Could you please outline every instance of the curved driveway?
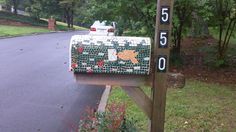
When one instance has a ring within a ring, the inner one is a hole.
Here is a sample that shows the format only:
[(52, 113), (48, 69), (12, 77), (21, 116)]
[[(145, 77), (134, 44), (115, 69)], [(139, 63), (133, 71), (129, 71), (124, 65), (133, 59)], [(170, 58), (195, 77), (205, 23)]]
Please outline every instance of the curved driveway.
[(70, 37), (75, 34), (86, 34), (86, 31), (77, 31), (79, 32), (57, 33), (4, 39), (0, 39), (0, 132), (39, 132), (37, 131), (46, 132), (72, 132), (76, 129), (79, 119), (87, 106), (96, 107), (101, 97), (104, 86), (83, 86), (76, 84), (75, 80), (72, 75), (68, 70), (68, 52)]

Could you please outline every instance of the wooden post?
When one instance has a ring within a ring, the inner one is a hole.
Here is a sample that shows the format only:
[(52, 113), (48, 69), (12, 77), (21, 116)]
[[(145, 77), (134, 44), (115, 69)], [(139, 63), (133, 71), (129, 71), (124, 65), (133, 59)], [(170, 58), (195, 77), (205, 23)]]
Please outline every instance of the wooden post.
[(56, 28), (56, 20), (55, 19), (51, 17), (52, 18), (48, 19), (48, 28), (49, 30), (53, 30), (53, 32)]
[(141, 109), (146, 115), (150, 120), (151, 118), (151, 114), (152, 102), (151, 100), (145, 93), (141, 88), (137, 87), (123, 87), (123, 89), (133, 100)]
[(154, 66), (155, 72), (153, 82), (153, 98), (151, 126), (151, 132), (164, 132), (165, 114), (166, 97), (167, 85), (167, 75), (169, 64), (169, 56), (170, 50), (169, 48), (171, 39), (170, 34), (171, 36), (171, 29), (173, 10), (173, 6), (174, 0), (157, 0), (157, 6), (156, 27), (155, 37), (154, 52)]

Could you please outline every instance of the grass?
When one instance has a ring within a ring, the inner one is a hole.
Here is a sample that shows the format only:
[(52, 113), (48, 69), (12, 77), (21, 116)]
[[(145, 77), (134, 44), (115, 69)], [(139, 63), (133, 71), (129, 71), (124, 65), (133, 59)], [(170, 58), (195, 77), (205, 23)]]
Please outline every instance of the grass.
[[(29, 24), (33, 26), (47, 27), (48, 25), (47, 19), (43, 19), (37, 20), (34, 18), (27, 16), (19, 15), (15, 15), (11, 13), (7, 12), (0, 11), (0, 19), (3, 19), (15, 21)], [(64, 31), (68, 30), (67, 25), (66, 23), (61, 22), (57, 21), (57, 30)], [(75, 25), (73, 30), (86, 30), (86, 28), (80, 27)]]
[[(58, 21), (56, 22), (57, 26), (57, 30), (65, 31), (68, 30), (67, 24), (63, 22)], [(73, 30), (87, 30), (87, 28), (82, 27), (74, 25), (73, 28)], [(41, 18), (41, 20), (46, 21), (47, 21), (47, 19)]]
[(48, 29), (44, 28), (29, 27), (25, 27), (13, 26), (0, 25), (0, 37), (9, 36), (13, 36), (26, 35), (34, 33), (51, 32)]
[[(67, 29), (67, 24), (66, 23), (57, 21), (56, 24), (57, 22), (57, 28), (61, 29), (59, 28), (63, 29), (61, 28)], [(87, 30), (87, 28), (82, 27), (74, 25), (74, 30)]]
[[(16, 26), (4, 25), (0, 25), (0, 37), (11, 36), (17, 36), (30, 34), (35, 33), (49, 32), (49, 30), (47, 28), (48, 24), (47, 19), (43, 19), (37, 20), (34, 18), (27, 16), (19, 15), (15, 15), (11, 13), (7, 12), (0, 11), (0, 19), (2, 19), (14, 21), (24, 23), (31, 25), (33, 26), (29, 27), (31, 26), (20, 26), (22, 27)], [(66, 31), (68, 30), (67, 25), (66, 23), (61, 22), (57, 21), (57, 25), (56, 29), (62, 31)], [(85, 30), (87, 29), (82, 27), (76, 26), (74, 26), (73, 30)]]
[[(137, 121), (137, 126), (140, 130), (141, 131), (146, 131), (148, 126), (148, 119), (144, 113), (140, 110), (138, 106), (134, 104), (134, 103), (128, 95), (119, 87), (115, 87), (114, 89), (113, 87), (111, 94), (109, 98), (108, 103), (110, 103), (117, 102), (122, 103), (126, 102), (125, 103), (127, 106), (126, 112), (126, 116), (131, 120)], [(146, 93), (150, 93), (150, 88), (146, 88), (144, 89)]]
[(166, 123), (165, 125), (166, 131), (214, 131), (236, 131), (236, 105), (235, 101), (236, 97), (236, 89), (229, 86), (228, 87), (219, 85), (211, 84), (204, 83), (196, 81), (188, 81), (184, 89), (169, 89), (167, 97), (166, 118)]
[[(181, 89), (168, 89), (167, 97), (166, 110), (166, 115), (165, 132), (182, 131), (192, 131), (197, 132), (206, 131), (204, 132), (213, 131), (227, 132), (230, 131), (236, 131), (236, 105), (235, 101), (236, 97), (236, 89), (231, 86), (225, 86), (213, 84), (209, 84), (197, 81), (192, 80), (188, 80), (185, 88)], [(109, 98), (109, 103), (114, 102), (125, 102), (127, 105), (127, 114), (128, 118), (132, 118), (137, 121), (137, 125), (142, 132), (147, 131), (148, 119), (124, 92), (118, 88), (113, 89)], [(150, 93), (149, 89), (145, 88), (146, 92)]]

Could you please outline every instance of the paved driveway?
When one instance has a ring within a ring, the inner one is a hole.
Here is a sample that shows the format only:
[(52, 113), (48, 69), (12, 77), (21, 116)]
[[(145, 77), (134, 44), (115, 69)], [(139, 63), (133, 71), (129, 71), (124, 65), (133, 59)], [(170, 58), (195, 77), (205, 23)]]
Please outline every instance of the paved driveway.
[(44, 132), (70, 132), (76, 124), (87, 106), (96, 107), (101, 97), (104, 86), (83, 86), (76, 84), (75, 80), (72, 75), (68, 70), (68, 53), (70, 37), (75, 34), (87, 34), (86, 30), (77, 32), (47, 34), (32, 36), (20, 37), (5, 39), (0, 39), (0, 132), (35, 132), (39, 131)]

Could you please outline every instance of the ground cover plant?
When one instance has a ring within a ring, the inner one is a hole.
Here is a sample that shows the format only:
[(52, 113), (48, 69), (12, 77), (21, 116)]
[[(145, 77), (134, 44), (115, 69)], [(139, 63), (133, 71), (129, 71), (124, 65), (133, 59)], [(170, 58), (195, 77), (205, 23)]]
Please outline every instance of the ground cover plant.
[(115, 102), (108, 104), (105, 112), (100, 112), (94, 111), (94, 109), (87, 108), (85, 115), (81, 118), (78, 129), (79, 132), (116, 132), (120, 131), (125, 132), (136, 132), (137, 130), (134, 122), (126, 118), (126, 114), (125, 116), (126, 111), (126, 107), (125, 103), (120, 103)]

